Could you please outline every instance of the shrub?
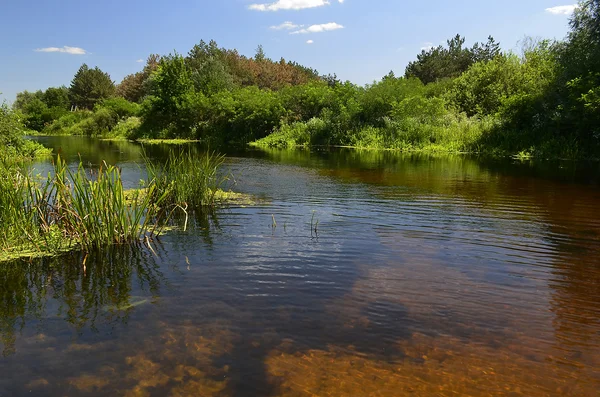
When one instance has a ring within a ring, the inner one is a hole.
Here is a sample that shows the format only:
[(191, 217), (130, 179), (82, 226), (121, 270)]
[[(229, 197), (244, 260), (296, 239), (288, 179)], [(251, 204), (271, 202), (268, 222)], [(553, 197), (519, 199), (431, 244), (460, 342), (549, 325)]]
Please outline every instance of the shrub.
[(112, 97), (114, 98), (105, 99), (98, 104), (95, 108), (96, 111), (103, 108), (108, 109), (115, 113), (119, 119), (124, 119), (130, 117), (139, 116), (141, 110), (141, 106), (137, 103), (131, 102), (121, 97)]

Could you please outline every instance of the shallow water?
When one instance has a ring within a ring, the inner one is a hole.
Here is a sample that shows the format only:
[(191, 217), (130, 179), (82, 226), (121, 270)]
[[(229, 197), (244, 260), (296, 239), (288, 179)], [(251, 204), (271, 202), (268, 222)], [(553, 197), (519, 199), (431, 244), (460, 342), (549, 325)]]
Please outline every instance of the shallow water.
[[(600, 171), (598, 164), (492, 162), (462, 157), (435, 158), (387, 153), (340, 150), (336, 151), (251, 151), (229, 153), (226, 170), (236, 177), (231, 189), (257, 196), (256, 206), (221, 208), (213, 215), (195, 219), (189, 232), (175, 231), (163, 237), (155, 250), (114, 248), (89, 254), (73, 253), (60, 258), (0, 266), (0, 396), (101, 396), (388, 396), (421, 395), (597, 396), (600, 385)], [(80, 157), (92, 166), (105, 159), (122, 167), (127, 186), (134, 187), (143, 176), (141, 147), (130, 143), (101, 142), (82, 138), (40, 138), (71, 162)], [(145, 147), (147, 155), (159, 158), (169, 151), (165, 146)], [(43, 172), (49, 164), (37, 164)]]

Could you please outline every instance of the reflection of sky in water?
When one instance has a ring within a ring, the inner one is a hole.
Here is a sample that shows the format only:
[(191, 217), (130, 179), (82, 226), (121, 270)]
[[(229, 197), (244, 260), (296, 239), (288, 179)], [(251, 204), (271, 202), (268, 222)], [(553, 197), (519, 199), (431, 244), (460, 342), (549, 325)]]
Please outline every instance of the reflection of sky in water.
[[(599, 292), (600, 272), (594, 259), (599, 251), (596, 187), (517, 175), (466, 159), (429, 160), (373, 155), (273, 152), (229, 158), (227, 166), (237, 182), (232, 189), (261, 197), (256, 206), (220, 208), (212, 221), (200, 219), (189, 232), (173, 231), (155, 244), (156, 257), (147, 249), (90, 254), (84, 271), (82, 253), (17, 268), (0, 276), (3, 289), (1, 329), (4, 351), (12, 342), (12, 348), (0, 362), (0, 395), (23, 395), (32, 390), (43, 395), (197, 395), (198, 389), (211, 396), (271, 395), (275, 396), (328, 395), (432, 395), (594, 395), (600, 384)], [(98, 148), (112, 155), (122, 169), (126, 186), (134, 187), (140, 178), (139, 149), (111, 145)], [(319, 233), (310, 230), (312, 211)], [(153, 149), (153, 157), (160, 157), (160, 149)], [(89, 145), (88, 155), (97, 158)]]

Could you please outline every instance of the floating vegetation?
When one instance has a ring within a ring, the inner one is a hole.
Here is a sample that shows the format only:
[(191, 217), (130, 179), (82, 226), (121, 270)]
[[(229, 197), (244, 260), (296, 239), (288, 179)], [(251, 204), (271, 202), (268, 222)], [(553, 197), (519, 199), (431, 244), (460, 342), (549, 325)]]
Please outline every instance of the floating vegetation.
[(182, 145), (192, 143), (197, 143), (201, 142), (199, 140), (177, 139), (139, 139), (136, 141), (143, 144), (154, 145), (164, 144), (173, 145)]

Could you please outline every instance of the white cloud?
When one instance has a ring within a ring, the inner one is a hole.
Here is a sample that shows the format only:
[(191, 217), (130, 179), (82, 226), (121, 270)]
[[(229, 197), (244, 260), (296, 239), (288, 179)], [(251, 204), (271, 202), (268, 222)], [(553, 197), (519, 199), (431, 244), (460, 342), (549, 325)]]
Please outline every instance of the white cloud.
[(305, 43), (308, 44), (312, 44), (315, 42), (313, 40), (309, 40)]
[(271, 26), (270, 29), (277, 30), (291, 30), (303, 27), (305, 25), (299, 25), (292, 23), (294, 22), (287, 21), (279, 25)]
[(569, 15), (573, 13), (578, 6), (577, 4), (572, 4), (574, 5), (569, 5), (557, 6), (549, 8), (546, 8), (546, 12), (556, 15)]
[(327, 31), (331, 31), (335, 30), (342, 29), (345, 27), (341, 25), (334, 22), (331, 22), (331, 23), (312, 25), (307, 28), (295, 31), (290, 33), (291, 34), (302, 34), (315, 33), (319, 33)]
[[(291, 10), (298, 10), (310, 8), (320, 7), (331, 4), (329, 0), (278, 0), (272, 3), (254, 4), (249, 5), (249, 9), (259, 11), (268, 11)], [(339, 3), (343, 3), (345, 0), (338, 0)]]
[(139, 59), (135, 61), (138, 63), (142, 63), (145, 61), (143, 59)]
[(432, 49), (433, 47), (433, 43), (429, 42), (423, 43), (423, 46), (421, 48), (422, 51), (428, 51)]
[(53, 47), (39, 48), (34, 50), (34, 51), (39, 52), (53, 52), (66, 53), (74, 55), (83, 55), (87, 54), (87, 51), (81, 48), (77, 47), (74, 47), (64, 46), (62, 47)]

